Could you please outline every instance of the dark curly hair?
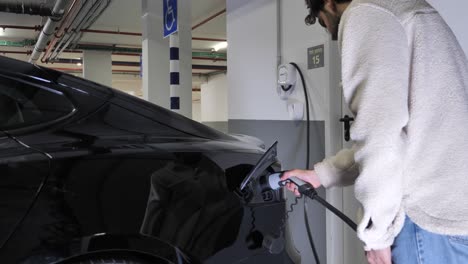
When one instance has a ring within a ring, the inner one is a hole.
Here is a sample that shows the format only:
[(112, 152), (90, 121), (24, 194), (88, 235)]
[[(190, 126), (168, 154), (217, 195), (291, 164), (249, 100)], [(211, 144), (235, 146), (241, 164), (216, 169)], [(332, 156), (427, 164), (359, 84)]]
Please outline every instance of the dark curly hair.
[[(315, 24), (316, 21), (319, 13), (323, 8), (324, 6), (324, 0), (305, 0), (307, 7), (309, 10), (309, 14), (306, 16), (305, 21), (306, 25), (310, 25)], [(334, 0), (335, 3), (341, 3), (350, 2), (353, 0)]]

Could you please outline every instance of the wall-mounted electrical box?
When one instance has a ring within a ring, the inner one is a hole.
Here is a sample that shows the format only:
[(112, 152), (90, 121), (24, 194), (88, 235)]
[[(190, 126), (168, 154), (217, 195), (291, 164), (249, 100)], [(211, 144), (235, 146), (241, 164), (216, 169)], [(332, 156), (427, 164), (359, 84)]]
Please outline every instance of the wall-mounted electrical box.
[(278, 67), (278, 75), (277, 92), (281, 99), (283, 100), (287, 100), (291, 95), (295, 87), (297, 79), (297, 72), (293, 65), (289, 64), (283, 64)]

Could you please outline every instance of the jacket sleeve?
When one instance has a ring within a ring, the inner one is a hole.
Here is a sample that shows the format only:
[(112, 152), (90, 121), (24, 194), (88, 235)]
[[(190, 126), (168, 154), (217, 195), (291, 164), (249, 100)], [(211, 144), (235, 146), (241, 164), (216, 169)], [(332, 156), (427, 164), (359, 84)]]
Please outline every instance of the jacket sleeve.
[(354, 147), (350, 149), (344, 149), (339, 152), (334, 156), (326, 159), (321, 162), (314, 165), (314, 169), (316, 172), (321, 184), (326, 188), (334, 187), (339, 186), (346, 186), (354, 184), (355, 180), (359, 174), (359, 165), (355, 162), (354, 155), (355, 149)]
[(409, 117), (408, 100), (410, 65), (410, 57), (409, 46), (405, 30), (400, 22), (395, 16), (383, 9), (371, 5), (361, 4), (354, 7), (343, 15), (341, 24), (340, 34), (342, 57), (342, 72), (344, 96), (355, 115), (355, 120), (351, 129), (351, 137), (356, 145), (354, 159), (359, 165), (360, 172), (355, 182), (355, 193), (364, 210), (364, 216), (358, 227), (358, 236), (365, 244), (365, 250), (385, 248), (393, 244), (394, 239), (401, 229), (404, 217), (401, 205), (403, 190), (402, 180), (406, 145), (406, 127)]

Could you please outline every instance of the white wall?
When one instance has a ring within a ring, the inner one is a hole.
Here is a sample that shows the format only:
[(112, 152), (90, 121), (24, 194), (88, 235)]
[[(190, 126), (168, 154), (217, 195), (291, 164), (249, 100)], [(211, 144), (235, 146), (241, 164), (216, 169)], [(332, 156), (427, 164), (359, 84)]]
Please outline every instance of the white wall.
[[(311, 102), (311, 120), (327, 120), (329, 108), (329, 88), (331, 84), (330, 76), (330, 58), (331, 52), (336, 52), (336, 50), (330, 51), (330, 44), (329, 37), (325, 31), (320, 27), (316, 26), (307, 26), (304, 22), (304, 18), (307, 14), (304, 1), (291, 1), (283, 0), (281, 6), (281, 51), (283, 64), (294, 62), (300, 67), (304, 75), (306, 84)], [(325, 67), (309, 70), (307, 68), (307, 49), (321, 44), (325, 45)], [(302, 85), (298, 74), (297, 86), (292, 96), (293, 100), (305, 102)], [(338, 74), (334, 75), (339, 78)]]
[[(192, 46), (192, 0), (178, 0), (178, 25), (179, 47), (179, 61), (180, 83), (178, 90), (173, 94), (180, 97), (180, 110), (175, 111), (189, 118), (192, 118)], [(169, 57), (169, 49), (167, 54)]]
[[(277, 30), (278, 17), (276, 1), (268, 0), (258, 0), (254, 1), (242, 0), (227, 0), (227, 33), (229, 46), (228, 75), (228, 81), (229, 119), (270, 120), (290, 120), (287, 110), (287, 104), (279, 98), (276, 91), (278, 52), (278, 47), (282, 53), (282, 63), (296, 62), (303, 69), (311, 100), (311, 120), (324, 120), (328, 118), (330, 74), (328, 63), (324, 68), (311, 71), (307, 71), (307, 48), (324, 43), (328, 52), (330, 47), (328, 36), (324, 30), (316, 26), (308, 27), (303, 23), (306, 12), (304, 1), (290, 1), (282, 0), (281, 11), (281, 34)], [(298, 78), (298, 85), (292, 101), (296, 99), (304, 102), (301, 82)], [(326, 60), (331, 60), (330, 53), (326, 52)], [(278, 38), (282, 40), (278, 46)]]
[(142, 88), (142, 81), (140, 76), (138, 75), (120, 74), (113, 74), (112, 77), (112, 87), (123, 91), (133, 95), (141, 98), (143, 97)]
[(228, 122), (228, 110), (227, 103), (228, 105), (227, 88), (227, 79), (226, 74), (220, 74), (208, 78), (208, 82), (201, 84), (201, 118), (202, 122)]
[[(341, 108), (341, 89), (339, 85), (341, 76), (340, 60), (336, 42), (331, 41), (327, 32), (321, 27), (317, 25), (311, 26), (306, 26), (304, 20), (307, 10), (303, 1), (292, 1), (282, 0), (281, 5), (281, 45), (282, 63), (295, 62), (302, 69), (310, 100), (310, 112), (312, 120), (325, 120), (325, 149), (326, 157), (335, 154), (342, 146), (341, 140), (342, 136), (342, 125), (339, 121), (342, 115)], [(327, 263), (333, 264), (344, 263), (358, 263), (359, 255), (363, 254), (362, 248), (352, 254), (344, 256), (344, 231), (343, 223), (331, 213), (327, 211), (326, 227)], [(308, 69), (306, 49), (323, 44), (325, 49), (325, 63), (324, 68)], [(339, 187), (327, 191), (327, 200), (340, 210), (343, 210), (342, 203), (342, 191)], [(299, 78), (296, 90), (291, 101), (295, 100), (304, 102), (303, 88)], [(298, 248), (308, 260), (311, 256), (307, 253), (308, 245), (296, 244)], [(295, 230), (295, 236), (299, 236), (303, 230)], [(350, 242), (356, 244), (356, 237), (351, 237)], [(299, 226), (303, 220), (299, 218)], [(348, 262), (344, 261), (346, 256)]]
[(268, 0), (227, 0), (227, 37), (229, 45), (228, 52), (229, 56), (227, 77), (228, 81), (228, 97), (229, 103), (228, 114), (229, 119), (283, 120), (288, 120), (286, 108), (276, 94), (277, 34), (276, 1)]
[(468, 31), (467, 27), (468, 23), (468, 17), (466, 14), (466, 10), (468, 10), (468, 1), (452, 0), (426, 0), (436, 8), (454, 32), (460, 44), (464, 50), (465, 54), (468, 54)]
[(194, 91), (192, 94), (192, 118), (193, 120), (198, 122), (202, 122), (201, 113), (201, 92), (199, 91)]
[[(121, 90), (130, 94), (138, 97), (143, 98), (142, 84), (142, 80), (139, 75), (123, 74), (112, 74), (112, 87)], [(192, 91), (192, 119), (198, 122), (201, 122), (201, 101), (200, 103), (201, 91)], [(194, 87), (196, 87), (196, 83), (194, 81)], [(197, 82), (199, 78), (195, 78), (197, 80)]]
[[(307, 13), (304, 1), (281, 0), (279, 17), (277, 1), (267, 0), (248, 1), (244, 0), (227, 0), (227, 30), (229, 46), (228, 55), (228, 98), (229, 106), (228, 115), (229, 119), (258, 120), (290, 120), (285, 101), (279, 98), (276, 91), (278, 52), (279, 48), (282, 54), (281, 63), (296, 62), (303, 71), (311, 103), (311, 120), (325, 120), (326, 150), (328, 155), (339, 149), (341, 141), (341, 125), (339, 121), (341, 110), (341, 93), (338, 86), (339, 80), (339, 67), (335, 43), (330, 42), (327, 34), (318, 26), (306, 27), (303, 20)], [(310, 263), (313, 258), (308, 240), (304, 231), (304, 222), (301, 210), (296, 210), (289, 221), (294, 239), (294, 245), (301, 253), (301, 263)], [(307, 48), (321, 44), (325, 46), (325, 67), (313, 70), (307, 70)], [(336, 244), (328, 247), (333, 254), (327, 254), (327, 262), (324, 258), (324, 241), (320, 241), (319, 253), (322, 257), (321, 261), (329, 263), (344, 263), (335, 260), (335, 255), (339, 255), (337, 260), (342, 260), (342, 252), (334, 253), (342, 250), (340, 236), (342, 229), (327, 238)], [(305, 145), (304, 134), (289, 134), (290, 144), (297, 145)], [(299, 79), (292, 101), (296, 100), (305, 103), (303, 96), (301, 80)], [(315, 223), (311, 223), (312, 228), (318, 228), (323, 232), (324, 226), (319, 226)], [(304, 157), (294, 154), (294, 159), (302, 160)], [(291, 122), (291, 127), (295, 126), (295, 122)], [(279, 23), (281, 31), (276, 27)], [(274, 136), (275, 131), (269, 131)]]
[(89, 80), (99, 83), (103, 85), (110, 86), (112, 85), (112, 59), (110, 51), (104, 51), (85, 50), (83, 53), (83, 77)]

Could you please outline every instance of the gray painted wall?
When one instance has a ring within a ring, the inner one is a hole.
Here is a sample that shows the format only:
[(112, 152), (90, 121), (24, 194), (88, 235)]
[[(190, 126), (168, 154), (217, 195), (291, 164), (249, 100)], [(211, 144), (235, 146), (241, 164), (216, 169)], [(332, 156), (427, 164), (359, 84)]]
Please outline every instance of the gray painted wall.
[[(305, 169), (306, 149), (306, 121), (281, 121), (259, 120), (229, 120), (228, 125), (228, 132), (235, 134), (243, 134), (256, 137), (264, 141), (267, 147), (278, 140), (278, 157), (281, 162), (283, 170), (298, 168)], [(294, 211), (289, 218), (289, 226), (292, 231), (295, 247), (301, 253), (302, 257), (301, 263), (315, 263), (307, 235), (305, 231), (304, 213), (303, 209), (304, 205), (303, 199), (300, 199), (298, 205), (294, 207)], [(326, 263), (326, 224), (325, 209), (316, 202), (307, 199), (308, 217), (314, 240), (319, 256), (321, 263)], [(323, 121), (310, 121), (310, 144), (311, 148), (310, 159), (310, 166), (323, 159), (325, 155), (325, 125)], [(291, 202), (294, 202), (294, 195), (287, 191), (288, 199), (288, 209)], [(320, 197), (325, 197), (325, 190), (321, 188), (319, 192)], [(214, 128), (224, 127), (218, 121)]]
[(228, 122), (224, 122), (220, 121), (218, 122), (202, 122), (203, 124), (208, 126), (219, 131), (224, 133), (228, 133)]

